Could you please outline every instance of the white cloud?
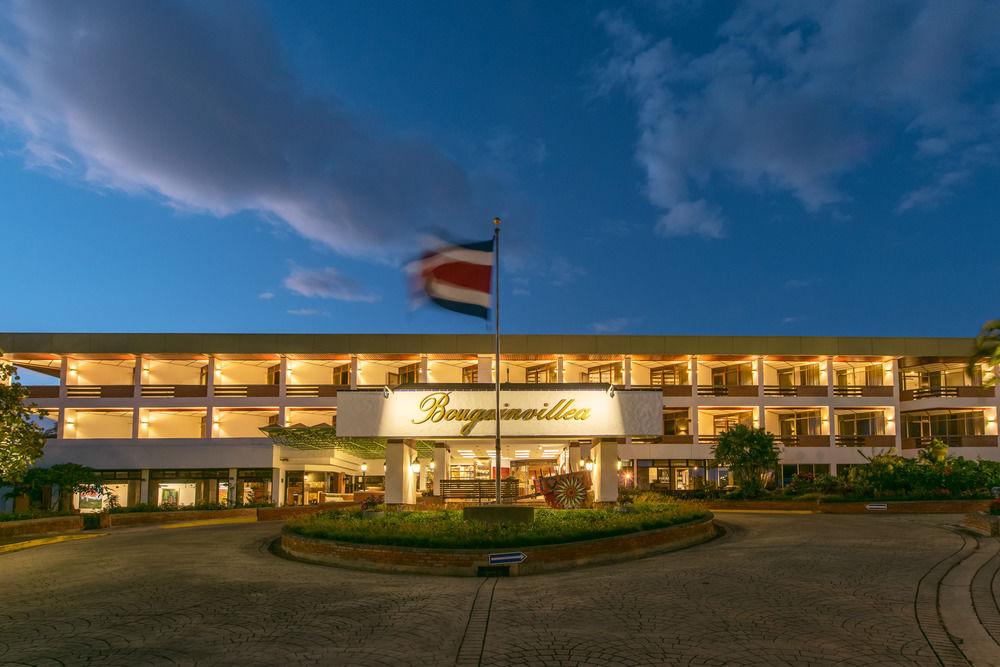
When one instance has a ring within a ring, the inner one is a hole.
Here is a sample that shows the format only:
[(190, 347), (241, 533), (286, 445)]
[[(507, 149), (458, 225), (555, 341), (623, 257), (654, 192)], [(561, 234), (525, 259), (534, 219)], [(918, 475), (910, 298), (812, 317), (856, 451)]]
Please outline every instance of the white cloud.
[(259, 294), (258, 298), (262, 300), (270, 300), (274, 298), (275, 294), (269, 291), (266, 291)]
[(306, 269), (294, 265), (291, 272), (284, 280), (285, 287), (293, 292), (306, 297), (329, 299), (358, 302), (374, 302), (380, 299), (377, 295), (369, 292), (357, 282), (341, 273), (333, 267), (328, 267), (316, 269)]
[[(707, 194), (720, 183), (766, 193), (788, 193), (812, 213), (848, 199), (840, 184), (841, 178), (865, 165), (883, 146), (894, 139), (941, 174), (959, 171), (954, 162), (996, 160), (1000, 145), (996, 109), (1000, 107), (996, 86), (981, 86), (1000, 64), (1000, 40), (996, 40), (996, 26), (1000, 24), (1000, 4), (959, 1), (806, 3), (787, 0), (742, 4), (718, 30), (716, 46), (704, 53), (685, 53), (670, 39), (657, 39), (639, 29), (624, 14), (604, 12), (598, 18), (614, 46), (595, 76), (598, 95), (620, 86), (637, 104), (636, 160), (644, 168), (648, 201), (664, 211), (655, 228), (662, 233), (721, 237), (724, 216)], [(901, 211), (951, 195), (956, 181), (936, 182), (925, 191), (918, 188), (900, 202)]]
[(288, 315), (299, 316), (328, 316), (329, 313), (317, 309), (307, 308), (301, 308), (299, 309), (290, 309), (286, 311)]

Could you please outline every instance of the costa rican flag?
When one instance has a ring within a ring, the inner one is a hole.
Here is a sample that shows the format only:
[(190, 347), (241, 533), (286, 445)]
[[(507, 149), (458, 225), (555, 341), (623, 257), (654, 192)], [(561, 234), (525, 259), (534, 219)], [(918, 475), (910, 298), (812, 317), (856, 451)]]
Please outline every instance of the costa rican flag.
[(489, 319), (491, 302), (491, 284), (494, 255), (494, 241), (467, 243), (449, 243), (435, 238), (430, 248), (419, 259), (410, 265), (413, 296), (418, 302), (425, 299), (445, 309), (485, 319)]

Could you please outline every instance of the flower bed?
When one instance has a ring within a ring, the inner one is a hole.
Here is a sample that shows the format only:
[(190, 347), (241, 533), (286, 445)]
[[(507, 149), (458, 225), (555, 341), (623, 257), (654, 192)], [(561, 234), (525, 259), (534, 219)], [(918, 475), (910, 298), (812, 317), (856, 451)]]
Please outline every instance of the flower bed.
[(532, 524), (489, 524), (463, 520), (461, 511), (448, 510), (388, 512), (377, 518), (363, 518), (360, 509), (354, 507), (291, 520), (286, 527), (289, 532), (306, 537), (359, 544), (448, 549), (509, 548), (556, 544), (598, 539), (663, 528), (710, 518), (711, 514), (703, 505), (678, 501), (652, 501), (640, 499), (623, 512), (617, 509), (537, 510)]

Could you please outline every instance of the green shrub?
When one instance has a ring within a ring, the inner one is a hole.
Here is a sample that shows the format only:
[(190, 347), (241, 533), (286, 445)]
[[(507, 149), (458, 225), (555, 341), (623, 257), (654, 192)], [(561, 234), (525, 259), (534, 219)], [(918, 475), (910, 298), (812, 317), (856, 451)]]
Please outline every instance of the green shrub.
[(67, 516), (75, 514), (75, 512), (69, 511), (45, 511), (39, 510), (37, 511), (14, 513), (0, 513), (0, 522), (27, 520), (63, 516)]
[(699, 504), (665, 500), (657, 494), (637, 494), (627, 509), (537, 510), (532, 524), (490, 524), (463, 520), (461, 511), (451, 510), (388, 512), (378, 518), (362, 519), (360, 508), (348, 508), (295, 519), (286, 524), (289, 530), (303, 536), (357, 543), (433, 548), (510, 548), (594, 539), (681, 524), (709, 517), (711, 513)]
[(101, 514), (97, 513), (89, 513), (85, 514), (82, 514), (84, 530), (90, 530), (99, 529), (101, 526)]

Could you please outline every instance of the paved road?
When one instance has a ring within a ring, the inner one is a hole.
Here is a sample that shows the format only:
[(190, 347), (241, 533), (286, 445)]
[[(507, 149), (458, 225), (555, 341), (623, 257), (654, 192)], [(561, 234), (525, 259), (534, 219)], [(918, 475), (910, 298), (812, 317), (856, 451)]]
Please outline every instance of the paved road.
[(361, 573), (283, 560), (265, 550), (279, 528), (276, 524), (122, 530), (99, 538), (60, 543), (0, 556), (0, 664), (60, 665), (224, 664), (487, 665), (814, 665), (987, 664), (1000, 658), (1000, 583), (998, 541), (968, 537), (946, 529), (959, 517), (729, 515), (722, 518), (730, 533), (712, 543), (635, 562), (552, 575), (505, 579), (445, 578)]

